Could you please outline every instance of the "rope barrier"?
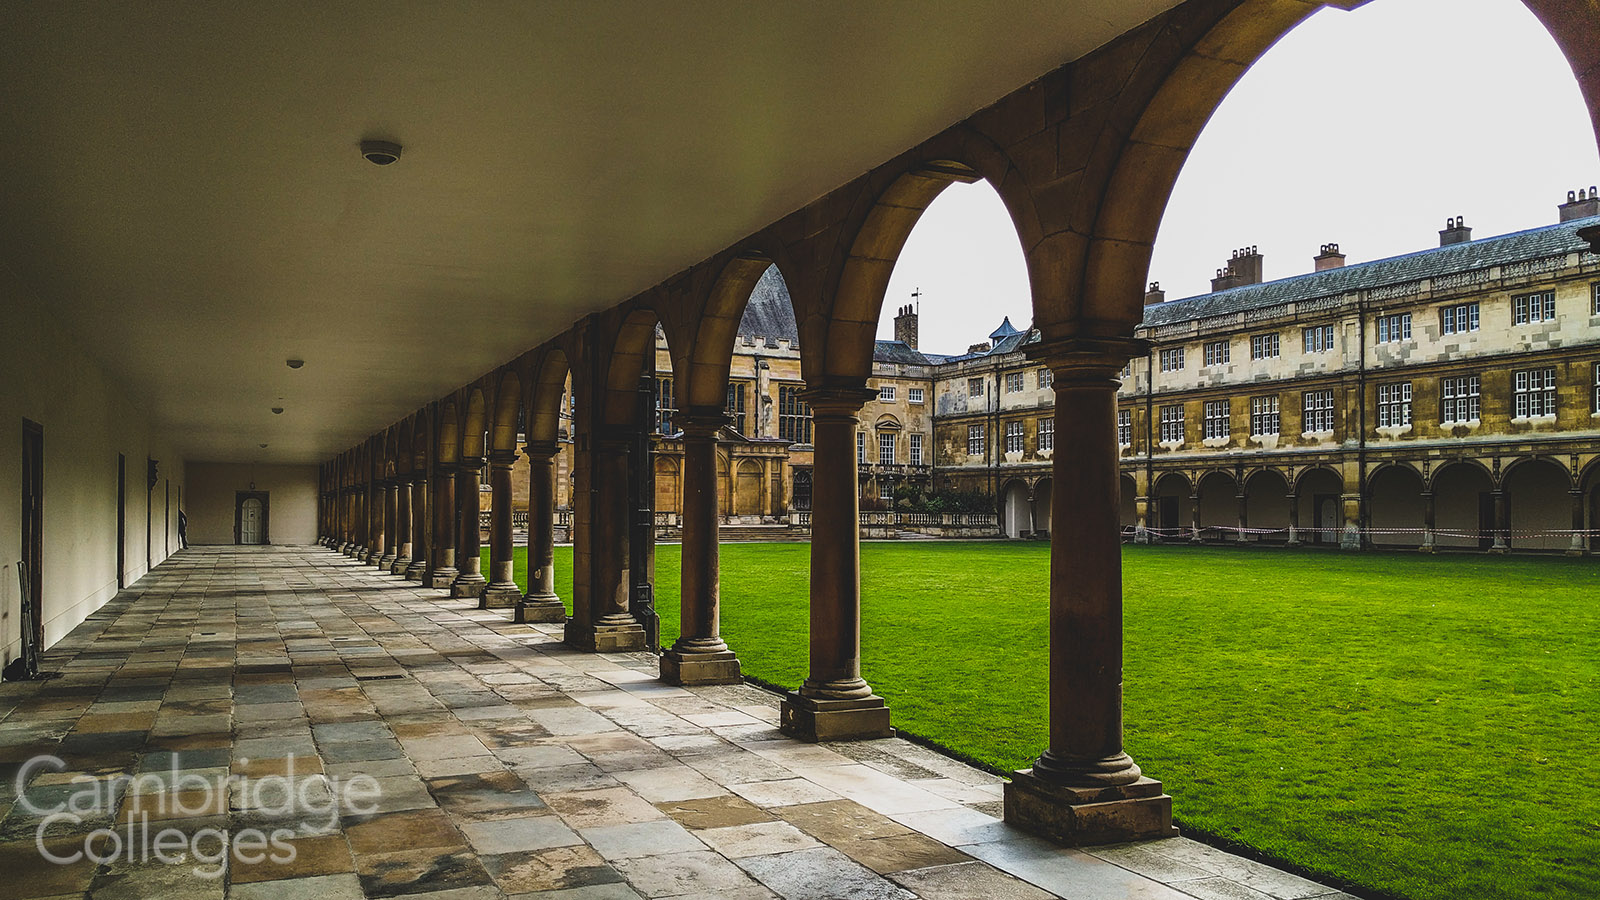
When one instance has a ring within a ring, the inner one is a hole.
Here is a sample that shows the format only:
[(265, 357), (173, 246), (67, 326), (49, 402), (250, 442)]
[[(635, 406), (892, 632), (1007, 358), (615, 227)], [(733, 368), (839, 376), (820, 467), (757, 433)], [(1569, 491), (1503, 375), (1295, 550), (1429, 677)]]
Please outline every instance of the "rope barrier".
[[(1582, 536), (1587, 537), (1600, 537), (1600, 529), (1565, 529), (1465, 531), (1446, 528), (1357, 528), (1348, 530), (1342, 527), (1295, 527), (1259, 528), (1217, 525), (1202, 525), (1197, 530), (1201, 535), (1210, 532), (1237, 535), (1343, 535), (1352, 531), (1363, 536), (1432, 535), (1437, 538), (1484, 540), (1502, 536), (1508, 539), (1522, 539)], [(1194, 527), (1181, 527), (1173, 529), (1147, 528), (1143, 532), (1160, 537), (1192, 537), (1197, 531)], [(1137, 535), (1138, 529), (1133, 526), (1122, 526), (1122, 533), (1128, 536)]]

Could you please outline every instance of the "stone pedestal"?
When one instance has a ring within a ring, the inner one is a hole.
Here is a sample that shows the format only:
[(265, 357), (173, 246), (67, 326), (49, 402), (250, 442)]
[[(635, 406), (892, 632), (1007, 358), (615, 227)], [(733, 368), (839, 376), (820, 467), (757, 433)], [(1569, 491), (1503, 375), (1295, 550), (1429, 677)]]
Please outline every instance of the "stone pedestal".
[(448, 591), (460, 573), (456, 567), (456, 512), (454, 464), (441, 462), (438, 466), (433, 507), (435, 516), (434, 537), (434, 565), (427, 582), (431, 588)]
[(588, 627), (583, 627), (577, 622), (569, 620), (563, 633), (564, 642), (577, 649), (599, 653), (634, 652), (646, 649), (646, 635), (642, 626), (630, 616), (623, 617), (627, 620), (607, 616)]
[(740, 664), (735, 654), (729, 649), (707, 652), (688, 652), (675, 646), (663, 654), (660, 661), (660, 679), (666, 683), (686, 686), (739, 683), (743, 681)]
[(890, 724), (890, 712), (882, 698), (874, 694), (858, 699), (819, 699), (792, 692), (780, 703), (780, 729), (783, 733), (801, 740), (816, 742), (881, 738), (893, 736), (893, 730)]
[(1172, 823), (1171, 797), (1164, 794), (1161, 782), (1143, 777), (1128, 785), (1101, 787), (1076, 787), (1057, 784), (1035, 775), (1033, 768), (1012, 773), (1013, 780), (1004, 786), (1004, 820), (1015, 827), (1068, 846), (1097, 845), (1177, 836), (1178, 832)]

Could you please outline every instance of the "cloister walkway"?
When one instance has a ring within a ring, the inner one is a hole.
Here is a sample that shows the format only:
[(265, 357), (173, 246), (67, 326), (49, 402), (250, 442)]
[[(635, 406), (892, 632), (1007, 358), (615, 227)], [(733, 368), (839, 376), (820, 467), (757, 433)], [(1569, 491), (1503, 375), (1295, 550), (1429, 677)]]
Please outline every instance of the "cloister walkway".
[[(522, 626), (323, 548), (227, 548), (185, 550), (125, 591), (47, 653), (43, 668), (59, 678), (0, 686), (0, 873), (0, 896), (335, 899), (404, 895), (459, 900), (525, 895), (593, 900), (642, 897), (795, 898), (1273, 898), (1289, 900), (1347, 895), (1182, 838), (1082, 851), (1056, 848), (1002, 824), (999, 779), (899, 739), (809, 746), (776, 731), (779, 697), (749, 685), (684, 689), (659, 683), (650, 654), (579, 654), (559, 643), (559, 626)], [(73, 775), (112, 777), (125, 773), (146, 776), (114, 796), (103, 791), (40, 828), (45, 812), (88, 791)], [(105, 861), (45, 862), (39, 846), (66, 860), (83, 849), (88, 832), (111, 828), (89, 845)], [(165, 862), (152, 857), (150, 833), (175, 828)], [(45, 753), (61, 759), (65, 769), (27, 763)], [(223, 831), (233, 854), (216, 864)]]

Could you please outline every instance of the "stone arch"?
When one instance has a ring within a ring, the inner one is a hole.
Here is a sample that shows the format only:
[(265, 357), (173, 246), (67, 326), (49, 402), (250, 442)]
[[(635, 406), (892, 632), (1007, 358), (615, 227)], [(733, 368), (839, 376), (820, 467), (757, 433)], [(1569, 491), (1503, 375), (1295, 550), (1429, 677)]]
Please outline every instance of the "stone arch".
[(517, 449), (518, 425), (522, 410), (522, 383), (518, 373), (508, 369), (499, 378), (494, 400), (494, 412), (489, 449), (497, 453), (514, 453)]
[(696, 407), (720, 409), (724, 403), (729, 375), (738, 337), (738, 328), (755, 288), (770, 269), (776, 269), (787, 290), (792, 283), (785, 273), (786, 264), (781, 253), (745, 249), (734, 255), (723, 267), (708, 290), (701, 318), (689, 356), (690, 362), (681, 393), (683, 402)]
[(1460, 457), (1445, 461), (1432, 469), (1429, 485), (1430, 490), (1437, 491), (1439, 479), (1445, 470), (1451, 466), (1458, 465), (1466, 465), (1479, 470), (1492, 487), (1498, 480), (1495, 473), (1487, 463), (1479, 459), (1468, 457)]
[(1427, 526), (1424, 496), (1425, 483), (1416, 468), (1404, 463), (1389, 463), (1375, 468), (1367, 477), (1367, 504), (1369, 539), (1374, 546), (1413, 548), (1423, 544), (1423, 529)]
[(1151, 492), (1151, 507), (1146, 526), (1157, 539), (1176, 540), (1187, 536), (1192, 522), (1193, 484), (1183, 472), (1169, 471), (1158, 476)]
[(753, 517), (762, 515), (763, 486), (762, 467), (755, 459), (743, 459), (737, 466), (733, 488), (733, 506), (735, 515), (743, 517)]
[[(1043, 259), (1029, 269), (1072, 271), (1072, 261), (1084, 260), (1082, 282), (1066, 293), (1062, 323), (1075, 321), (1077, 330), (1127, 334), (1142, 318), (1142, 297), (1155, 236), (1182, 167), (1209, 119), (1237, 82), (1271, 46), (1323, 5), (1354, 9), (1366, 0), (1339, 0), (1322, 5), (1292, 0), (1247, 0), (1215, 6), (1216, 12), (1194, 15), (1183, 31), (1169, 26), (1131, 66), (1111, 108), (1098, 112), (1103, 121), (1096, 133), (1080, 138), (1091, 149), (1080, 163), (1086, 173), (1104, 173), (1101, 189), (1078, 203), (1089, 212), (1073, 227), (1070, 221), (1041, 248)], [(1522, 0), (1542, 22), (1574, 70), (1594, 127), (1600, 116), (1600, 8), (1586, 0)], [(1036, 314), (1036, 322), (1049, 338), (1054, 336), (1055, 317)]]
[(1204, 472), (1197, 481), (1195, 494), (1198, 505), (1198, 519), (1203, 538), (1234, 540), (1237, 536), (1239, 484), (1233, 472), (1218, 469)]
[(679, 472), (679, 466), (676, 458), (659, 453), (654, 460), (654, 478), (655, 496), (654, 509), (658, 512), (669, 512), (681, 514)]
[(1289, 484), (1286, 476), (1275, 468), (1263, 467), (1249, 474), (1244, 480), (1244, 492), (1246, 499), (1246, 524), (1250, 531), (1244, 539), (1266, 543), (1287, 543), (1290, 521)]
[(1572, 528), (1571, 495), (1573, 480), (1567, 467), (1547, 457), (1530, 457), (1516, 461), (1503, 471), (1501, 481), (1510, 532), (1509, 543), (1511, 549), (1561, 551), (1569, 549), (1572, 535), (1565, 533)]
[(1343, 511), (1344, 480), (1341, 473), (1327, 466), (1313, 465), (1299, 472), (1294, 481), (1294, 492), (1299, 508), (1299, 529), (1302, 542), (1337, 545), (1341, 543), (1344, 522)]
[[(873, 349), (887, 286), (905, 242), (929, 205), (953, 182), (969, 183), (986, 178), (1001, 197), (1027, 257), (1030, 236), (1039, 233), (1030, 198), (1012, 164), (994, 146), (968, 129), (957, 128), (919, 148), (920, 160), (906, 167), (876, 195), (862, 217), (841, 265), (826, 326), (821, 375), (825, 386), (859, 386), (870, 375)], [(943, 149), (951, 152), (951, 158), (931, 158)], [(807, 371), (808, 385), (814, 376)]]
[(1447, 463), (1434, 470), (1430, 485), (1435, 507), (1436, 546), (1443, 547), (1488, 549), (1491, 545), (1494, 526), (1491, 495), (1496, 486), (1489, 468), (1476, 459), (1458, 459)]
[(467, 397), (461, 427), (461, 459), (482, 459), (486, 454), (485, 437), (489, 423), (486, 400), (481, 389), (473, 386)]
[(436, 461), (448, 464), (459, 461), (461, 446), (460, 439), (461, 429), (459, 408), (455, 399), (446, 401), (440, 408), (437, 435)]
[(1007, 481), (1001, 488), (1001, 525), (1004, 535), (1014, 539), (1024, 537), (1033, 531), (1031, 491), (1024, 479), (1014, 478)]
[(602, 424), (609, 426), (644, 425), (649, 423), (637, 423), (641, 380), (648, 375), (653, 377), (656, 370), (657, 335), (658, 329), (667, 341), (669, 356), (675, 351), (663, 323), (655, 309), (640, 305), (625, 316), (617, 327), (615, 339), (607, 364), (601, 406)]
[(566, 354), (558, 347), (550, 347), (543, 352), (534, 369), (527, 427), (527, 437), (530, 442), (554, 443), (560, 438), (563, 418), (567, 415), (567, 395), (570, 372)]

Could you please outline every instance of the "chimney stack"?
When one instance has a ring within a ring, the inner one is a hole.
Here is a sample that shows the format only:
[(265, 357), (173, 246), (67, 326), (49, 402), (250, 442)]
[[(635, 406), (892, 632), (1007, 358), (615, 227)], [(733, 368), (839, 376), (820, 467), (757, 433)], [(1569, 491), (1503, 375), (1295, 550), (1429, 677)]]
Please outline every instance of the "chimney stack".
[(1464, 215), (1447, 219), (1447, 227), (1439, 232), (1441, 247), (1448, 246), (1454, 244), (1469, 242), (1471, 238), (1472, 229), (1465, 225)]
[(918, 346), (918, 315), (913, 305), (908, 305), (898, 308), (894, 323), (894, 340), (905, 343), (909, 348), (915, 350)]
[(1600, 191), (1594, 186), (1590, 186), (1587, 191), (1581, 189), (1575, 192), (1569, 191), (1567, 197), (1567, 202), (1559, 206), (1560, 222), (1566, 222), (1578, 219), (1600, 216)]
[(1341, 251), (1338, 243), (1322, 244), (1320, 254), (1314, 258), (1314, 271), (1319, 272), (1344, 267), (1346, 257)]
[(1256, 246), (1252, 246), (1235, 250), (1227, 266), (1217, 270), (1217, 275), (1212, 281), (1212, 292), (1225, 290), (1236, 287), (1261, 283), (1263, 279), (1263, 259)]
[(1145, 296), (1144, 305), (1149, 306), (1159, 304), (1165, 301), (1165, 293), (1161, 288), (1159, 282), (1151, 282)]

